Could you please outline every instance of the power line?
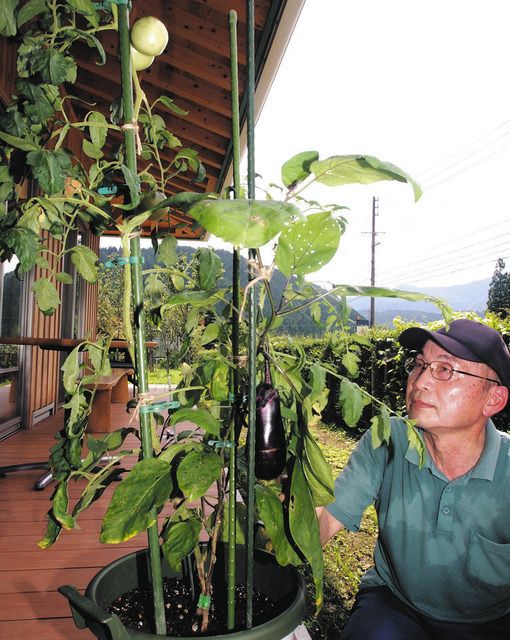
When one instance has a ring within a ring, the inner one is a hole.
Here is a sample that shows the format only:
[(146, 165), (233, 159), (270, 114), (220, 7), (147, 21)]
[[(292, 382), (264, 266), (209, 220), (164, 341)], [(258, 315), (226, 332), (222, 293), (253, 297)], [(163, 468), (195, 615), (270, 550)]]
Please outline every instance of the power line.
[[(433, 171), (443, 163), (448, 162), (451, 158), (455, 158), (465, 151), (469, 150), (470, 148), (499, 130), (508, 124), (510, 124), (510, 119), (505, 121), (487, 133), (480, 136), (474, 141), (463, 147), (459, 150), (452, 154), (444, 158), (438, 163), (418, 173), (417, 177), (421, 179), (424, 175)], [(508, 134), (510, 132), (506, 132), (495, 141)], [(482, 149), (494, 143), (494, 141), (481, 148)], [(468, 154), (467, 158), (475, 152)]]
[(463, 173), (485, 161), (504, 151), (510, 147), (510, 145), (506, 145), (506, 146), (491, 154), (482, 158), (476, 162), (471, 164), (457, 172), (433, 184), (426, 187), (426, 190), (429, 192), (441, 184)]
[[(476, 266), (472, 264), (473, 260), (473, 256), (468, 258), (466, 255), (466, 260), (462, 261), (454, 261), (445, 265), (440, 265), (431, 269), (421, 270), (414, 273), (407, 273), (405, 278), (420, 279), (432, 277), (437, 277), (440, 273), (444, 273), (448, 268), (448, 274), (457, 272), (466, 268), (470, 269)], [(486, 258), (491, 256), (491, 260), (480, 264), (488, 264), (497, 260), (497, 258), (494, 258), (493, 252), (477, 256), (475, 258)], [(399, 276), (392, 277), (390, 281), (396, 281)], [(508, 247), (505, 247), (505, 251), (508, 251)], [(460, 267), (454, 270), (453, 267)]]
[[(505, 220), (480, 228), (451, 240), (447, 240), (443, 242), (434, 245), (434, 249), (448, 245), (475, 235), (479, 235), (483, 232), (505, 224), (510, 224), (510, 220)], [(407, 267), (411, 267), (416, 265), (416, 260), (409, 263), (402, 264), (380, 272), (384, 275), (394, 271), (404, 269)], [(420, 260), (420, 262), (424, 262), (434, 258), (437, 255), (430, 256), (424, 255)], [(500, 237), (500, 235), (492, 236), (485, 240), (479, 242), (484, 243)], [(451, 249), (452, 252), (460, 250), (458, 249)], [(466, 246), (473, 246), (471, 245), (463, 245)]]
[[(472, 265), (472, 269), (480, 266), (484, 266), (493, 262), (495, 262), (498, 260), (492, 260), (484, 262), (483, 262)], [(438, 276), (430, 275), (430, 276), (426, 276), (415, 281), (416, 282), (421, 282), (425, 280)], [(449, 272), (450, 273), (456, 273), (464, 270), (464, 266), (463, 268), (456, 269)], [(509, 258), (510, 256), (506, 255), (508, 256), (501, 256), (500, 255), (501, 259), (505, 260)]]
[(429, 262), (438, 258), (442, 259), (433, 266), (435, 267), (446, 264), (454, 263), (456, 260), (464, 258), (463, 255), (455, 257), (452, 254), (463, 252), (473, 247), (477, 247), (478, 250), (473, 257), (471, 253), (471, 258), (476, 257), (476, 254), (491, 249), (496, 249), (503, 246), (507, 246), (510, 241), (508, 239), (498, 243), (486, 246), (483, 246), (488, 242), (496, 239), (501, 240), (501, 237), (495, 237), (479, 243), (475, 243), (470, 245), (466, 245), (457, 249), (452, 249), (448, 254), (442, 253), (412, 262), (400, 267), (395, 267), (382, 272), (379, 274), (387, 276), (393, 272), (401, 273), (405, 267), (411, 267), (411, 271), (417, 269), (421, 270), (425, 263)]

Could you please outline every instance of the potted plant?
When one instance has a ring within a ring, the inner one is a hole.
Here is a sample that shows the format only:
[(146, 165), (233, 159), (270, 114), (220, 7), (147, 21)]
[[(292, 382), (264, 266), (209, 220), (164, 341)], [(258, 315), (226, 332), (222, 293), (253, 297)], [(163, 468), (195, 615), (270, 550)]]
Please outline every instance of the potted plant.
[[(255, 200), (250, 183), (247, 199), (219, 194), (182, 193), (166, 199), (162, 196), (169, 174), (191, 170), (201, 179), (204, 170), (193, 150), (177, 149), (172, 164), (164, 166), (160, 153), (162, 146), (176, 147), (175, 137), (162, 126), (145, 97), (136, 74), (161, 47), (164, 36), (159, 23), (149, 23), (156, 31), (154, 50), (134, 36), (135, 52), (130, 51), (127, 6), (112, 2), (110, 14), (87, 0), (42, 1), (24, 4), (17, 14), (17, 25), (31, 23), (18, 52), (19, 96), (0, 120), (1, 152), (6, 163), (0, 175), (1, 190), (13, 203), (0, 221), (2, 259), (16, 253), (23, 274), (36, 264), (47, 272), (32, 285), (40, 310), (50, 315), (60, 303), (56, 283), (68, 284), (70, 276), (59, 268), (62, 255), (69, 253), (80, 275), (91, 282), (97, 278), (97, 256), (84, 246), (69, 246), (68, 238), (80, 220), (98, 231), (115, 224), (122, 238), (122, 257), (116, 264), (124, 268), (124, 333), (133, 353), (139, 385), (140, 447), (124, 450), (126, 437), (138, 431), (128, 427), (101, 437), (87, 437), (85, 431), (95, 384), (108, 370), (108, 339), (84, 342), (69, 355), (62, 369), (67, 398), (65, 424), (49, 457), (57, 484), (48, 516), (48, 532), (40, 544), (43, 549), (55, 543), (62, 529), (75, 529), (80, 513), (93, 503), (119, 475), (118, 463), (129, 454), (141, 457), (116, 488), (103, 521), (101, 541), (115, 544), (147, 530), (149, 551), (128, 556), (104, 569), (90, 584), (85, 598), (70, 587), (64, 587), (79, 626), (87, 626), (99, 638), (147, 638), (166, 634), (163, 578), (186, 573), (190, 556), (194, 558), (192, 589), (195, 602), (186, 615), (192, 632), (207, 634), (210, 625), (211, 599), (220, 589), (213, 576), (225, 577), (228, 605), (224, 633), (234, 637), (282, 638), (298, 624), (304, 613), (303, 584), (293, 567), (307, 560), (313, 571), (317, 608), (321, 607), (323, 566), (315, 507), (333, 500), (331, 472), (309, 429), (319, 418), (327, 400), (326, 373), (341, 379), (340, 407), (346, 424), (355, 424), (369, 401), (376, 409), (372, 422), (374, 446), (390, 438), (388, 409), (355, 383), (359, 349), (367, 347), (362, 338), (348, 331), (347, 295), (381, 295), (428, 300), (419, 294), (375, 288), (338, 285), (325, 293), (304, 279), (334, 257), (346, 222), (338, 205), (324, 206), (304, 200), (303, 189), (314, 181), (333, 186), (389, 180), (409, 182), (419, 198), (419, 186), (399, 168), (369, 156), (336, 156), (321, 160), (315, 150), (297, 154), (283, 165), (281, 199)], [(155, 238), (160, 266), (147, 273), (145, 282), (152, 299), (151, 318), (156, 320), (182, 304), (189, 310), (188, 328), (209, 351), (206, 359), (190, 367), (182, 356), (181, 381), (168, 403), (148, 396), (141, 286), (142, 271), (139, 238), (132, 233), (151, 215), (155, 222), (169, 206), (183, 209), (210, 233), (232, 244), (238, 271), (240, 250), (249, 249), (249, 281), (241, 291), (238, 276), (231, 286), (220, 286), (221, 262), (211, 249), (199, 250), (194, 271), (179, 266), (173, 236)], [(73, 82), (76, 68), (70, 51), (74, 40), (83, 39), (105, 57), (96, 32), (108, 29), (119, 30), (122, 64), (124, 125), (92, 110), (82, 122), (73, 122), (65, 109), (72, 100), (60, 97), (59, 84)], [(330, 332), (333, 340), (348, 346), (342, 362), (345, 371), (333, 371), (324, 363), (276, 351), (270, 339), (283, 317), (305, 309)], [(126, 627), (110, 608), (125, 587), (139, 588), (149, 583), (154, 599), (154, 628), (139, 630)], [(253, 596), (257, 591), (283, 594), (283, 609), (270, 621), (254, 624)], [(127, 154), (108, 159), (103, 152), (109, 131), (125, 130)], [(80, 132), (88, 167), (72, 161), (64, 146), (73, 130)], [(25, 201), (15, 201), (15, 182), (26, 175), (37, 182), (41, 193)], [(236, 575), (246, 586), (246, 630), (236, 619)], [(142, 158), (159, 169), (157, 181), (149, 169), (136, 169), (135, 129), (139, 130)], [(270, 282), (275, 267), (288, 278), (283, 294), (277, 300)], [(80, 500), (70, 506), (67, 485), (79, 479), (86, 482)], [(111, 198), (119, 179), (130, 197), (114, 210)], [(53, 256), (40, 238), (41, 231), (61, 241), (60, 253)], [(260, 520), (265, 544), (273, 554), (255, 551), (255, 530)], [(258, 248), (276, 242), (271, 264), (264, 264)], [(165, 277), (173, 278), (173, 294), (161, 296)], [(135, 101), (130, 100), (130, 56), (133, 60)], [(174, 508), (158, 528), (158, 516), (168, 503)], [(115, 460), (96, 468), (103, 455), (114, 453)], [(409, 437), (420, 447), (413, 424), (408, 421)], [(171, 431), (184, 421), (193, 423), (193, 429)], [(158, 99), (171, 109), (179, 109), (165, 96)], [(150, 200), (140, 196), (141, 186), (148, 187)], [(80, 363), (79, 352), (87, 351), (88, 364)], [(169, 412), (164, 431), (160, 433), (161, 417)], [(132, 322), (131, 291), (138, 322)], [(242, 190), (237, 179), (234, 190), (239, 197)], [(89, 453), (82, 456), (84, 439)], [(87, 28), (76, 26), (85, 19)]]

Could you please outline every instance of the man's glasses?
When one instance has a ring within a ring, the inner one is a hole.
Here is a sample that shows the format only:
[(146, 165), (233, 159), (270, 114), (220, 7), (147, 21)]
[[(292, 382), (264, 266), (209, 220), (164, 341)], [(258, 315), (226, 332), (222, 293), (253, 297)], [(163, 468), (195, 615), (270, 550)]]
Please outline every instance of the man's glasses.
[(442, 381), (449, 381), (452, 377), (454, 373), (457, 373), (483, 379), (494, 383), (500, 384), (499, 380), (494, 379), (459, 370), (456, 369), (448, 363), (438, 361), (434, 361), (429, 363), (418, 357), (407, 359), (405, 363), (405, 370), (410, 376), (417, 377), (423, 373), (427, 367), (430, 367), (430, 373), (434, 379)]

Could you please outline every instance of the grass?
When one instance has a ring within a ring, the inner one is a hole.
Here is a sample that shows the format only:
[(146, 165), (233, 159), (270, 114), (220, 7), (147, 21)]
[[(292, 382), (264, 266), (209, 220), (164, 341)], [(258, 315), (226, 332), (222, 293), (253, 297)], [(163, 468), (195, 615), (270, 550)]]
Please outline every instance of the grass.
[(148, 384), (166, 384), (176, 385), (180, 381), (181, 377), (180, 371), (175, 369), (171, 369), (168, 375), (167, 369), (163, 367), (154, 367), (154, 369), (148, 373)]
[[(324, 596), (324, 605), (318, 617), (309, 616), (306, 621), (306, 625), (313, 640), (332, 640), (337, 638), (347, 619), (362, 575), (373, 563), (373, 551), (377, 533), (377, 520), (374, 508), (370, 507), (365, 513), (359, 533), (352, 533), (344, 530), (338, 533), (324, 548), (325, 573)], [(357, 441), (336, 428), (320, 424), (312, 431), (332, 468), (334, 477), (339, 473), (346, 463), (352, 450)], [(311, 580), (308, 570), (303, 569), (309, 585)]]

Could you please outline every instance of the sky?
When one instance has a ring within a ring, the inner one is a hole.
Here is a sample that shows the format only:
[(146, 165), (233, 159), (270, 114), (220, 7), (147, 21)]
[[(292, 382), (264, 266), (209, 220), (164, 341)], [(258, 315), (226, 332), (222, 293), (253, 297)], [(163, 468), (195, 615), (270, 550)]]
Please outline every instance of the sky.
[(400, 166), (421, 184), (425, 195), (415, 204), (411, 187), (397, 182), (310, 190), (302, 195), (348, 206), (348, 226), (336, 258), (309, 279), (323, 283), (370, 284), (372, 198), (378, 198), (376, 263), (376, 285), (396, 287), (410, 283), (422, 288), (464, 283), (491, 277), (498, 257), (507, 258), (510, 267), (510, 221), (507, 186), (510, 169), (510, 85), (508, 81), (510, 4), (507, 0), (389, 0), (385, 1), (307, 0), (255, 129), (255, 167), (265, 183), (279, 182), (281, 164), (297, 152), (314, 149), (322, 159), (334, 155), (365, 153)]

